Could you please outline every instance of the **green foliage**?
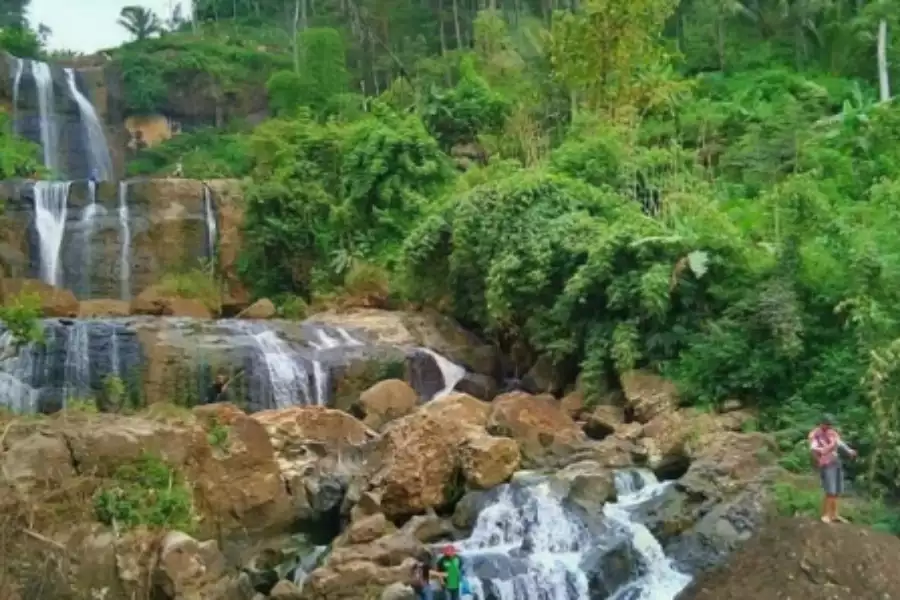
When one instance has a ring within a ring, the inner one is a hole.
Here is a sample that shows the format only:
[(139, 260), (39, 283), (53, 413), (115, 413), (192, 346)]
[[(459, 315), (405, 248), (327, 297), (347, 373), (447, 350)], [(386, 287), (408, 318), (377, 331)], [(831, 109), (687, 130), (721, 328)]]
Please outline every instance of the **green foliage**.
[(164, 295), (170, 295), (182, 298), (198, 300), (214, 314), (218, 313), (221, 307), (222, 293), (222, 284), (209, 269), (200, 267), (177, 273), (168, 273), (162, 276), (157, 285), (160, 293)]
[(122, 8), (120, 12), (120, 17), (117, 22), (137, 40), (142, 41), (162, 31), (162, 24), (158, 16), (152, 10), (140, 6), (130, 5)]
[(207, 434), (207, 441), (213, 448), (227, 452), (230, 441), (229, 437), (231, 432), (230, 427), (221, 423), (214, 419), (209, 428)]
[(314, 281), (340, 283), (348, 265), (359, 258), (390, 266), (406, 232), (427, 204), (427, 197), (449, 180), (448, 163), (416, 117), (401, 116), (382, 110), (377, 114), (347, 125), (316, 123), (307, 112), (291, 120), (274, 120), (258, 128), (249, 141), (255, 156), (254, 182), (247, 188), (245, 225), (246, 247), (243, 270), (259, 293), (272, 296), (287, 293), (309, 297)]
[[(125, 110), (129, 114), (147, 114), (166, 113), (170, 104), (184, 94), (190, 94), (192, 103), (202, 100), (208, 102), (221, 101), (242, 92), (251, 93), (263, 89), (270, 74), (280, 69), (289, 68), (292, 62), (290, 56), (278, 51), (279, 47), (274, 41), (271, 30), (234, 25), (230, 27), (209, 26), (197, 33), (180, 32), (134, 42), (117, 50), (115, 58), (122, 72)], [(267, 47), (266, 51), (260, 51), (260, 47)]]
[(176, 163), (182, 166), (182, 176), (195, 179), (236, 178), (248, 175), (251, 167), (251, 158), (248, 153), (246, 136), (240, 134), (220, 131), (210, 128), (203, 128), (180, 134), (153, 147), (143, 149), (128, 163), (128, 172), (130, 176), (170, 174)]
[(98, 520), (106, 524), (129, 528), (142, 525), (155, 528), (191, 531), (195, 521), (191, 491), (178, 473), (156, 456), (144, 455), (135, 461), (118, 467), (110, 480), (102, 485), (94, 495), (93, 502), (95, 515)]
[(44, 342), (44, 332), (41, 324), (42, 310), (41, 298), (37, 295), (24, 292), (16, 296), (5, 299), (4, 305), (0, 307), (0, 320), (13, 337), (14, 341), (18, 344), (39, 343)]
[(0, 28), (0, 49), (20, 58), (39, 58), (43, 50), (43, 45), (37, 33), (30, 29), (19, 25), (20, 26), (4, 27)]
[(447, 150), (458, 144), (473, 143), (481, 133), (496, 133), (501, 129), (510, 109), (508, 100), (490, 89), (487, 83), (476, 71), (472, 57), (467, 57), (461, 62), (461, 78), (454, 88), (444, 90), (432, 88), (423, 108), (422, 117), (429, 131), (440, 143), (443, 148)]
[(40, 148), (35, 144), (11, 133), (12, 125), (10, 117), (4, 112), (0, 111), (0, 178), (5, 179), (24, 178), (31, 177), (35, 174), (43, 172), (42, 162), (39, 158)]

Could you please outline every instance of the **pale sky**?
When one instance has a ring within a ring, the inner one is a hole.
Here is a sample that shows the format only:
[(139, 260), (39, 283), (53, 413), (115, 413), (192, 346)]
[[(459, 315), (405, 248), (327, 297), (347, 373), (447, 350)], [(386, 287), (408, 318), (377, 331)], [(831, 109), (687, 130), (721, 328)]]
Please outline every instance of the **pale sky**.
[(53, 30), (48, 44), (51, 50), (67, 49), (87, 53), (119, 45), (129, 39), (127, 32), (116, 22), (122, 7), (130, 5), (139, 5), (154, 10), (165, 22), (169, 17), (171, 9), (180, 2), (183, 6), (182, 13), (186, 16), (190, 14), (190, 0), (32, 0), (30, 8), (30, 21), (35, 29), (41, 22)]

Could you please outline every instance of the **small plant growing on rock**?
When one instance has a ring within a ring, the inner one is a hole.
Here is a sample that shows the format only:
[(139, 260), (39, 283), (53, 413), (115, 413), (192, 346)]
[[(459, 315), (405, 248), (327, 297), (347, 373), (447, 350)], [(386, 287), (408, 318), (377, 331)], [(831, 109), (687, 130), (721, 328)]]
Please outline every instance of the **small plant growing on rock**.
[(217, 419), (213, 418), (207, 436), (207, 440), (211, 447), (227, 452), (228, 451), (230, 431), (230, 427), (219, 422)]
[(95, 516), (100, 521), (109, 525), (131, 528), (141, 525), (162, 528), (172, 528), (188, 531), (192, 528), (194, 516), (191, 492), (180, 475), (159, 458), (152, 455), (144, 455), (134, 462), (120, 466), (115, 472), (112, 480), (98, 489), (93, 498)]

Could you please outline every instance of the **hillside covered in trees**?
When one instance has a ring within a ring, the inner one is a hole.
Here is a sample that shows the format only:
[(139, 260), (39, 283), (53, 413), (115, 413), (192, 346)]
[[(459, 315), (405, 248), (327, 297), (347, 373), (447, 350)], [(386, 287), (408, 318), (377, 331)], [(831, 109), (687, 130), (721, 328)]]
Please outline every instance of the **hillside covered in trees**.
[(499, 344), (522, 369), (544, 364), (560, 392), (580, 377), (591, 403), (616, 387), (618, 374), (634, 367), (654, 368), (677, 382), (686, 402), (709, 407), (735, 399), (760, 408), (759, 427), (778, 432), (786, 466), (808, 469), (804, 434), (823, 410), (836, 413), (843, 431), (864, 456), (856, 479), (875, 492), (896, 492), (900, 475), (900, 309), (900, 242), (893, 217), (900, 217), (900, 106), (891, 101), (893, 81), (900, 77), (900, 5), (894, 0), (631, 0), (463, 2), (459, 0), (198, 0), (193, 14), (156, 17), (137, 8), (122, 17), (136, 41), (108, 52), (122, 72), (128, 114), (166, 113), (173, 91), (189, 85), (226, 104), (259, 95), (268, 111), (265, 120), (234, 118), (196, 125), (161, 145), (143, 150), (129, 165), (130, 174), (166, 174), (177, 168), (191, 178), (234, 177), (246, 179), (244, 275), (254, 294), (288, 308), (321, 301), (438, 307)]

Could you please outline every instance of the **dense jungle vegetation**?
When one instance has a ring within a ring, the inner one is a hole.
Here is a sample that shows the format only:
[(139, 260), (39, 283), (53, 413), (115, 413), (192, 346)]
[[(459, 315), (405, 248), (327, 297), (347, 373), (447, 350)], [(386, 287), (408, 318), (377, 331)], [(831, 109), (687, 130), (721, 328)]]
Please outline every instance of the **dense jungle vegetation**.
[(687, 403), (709, 407), (733, 398), (760, 407), (760, 428), (778, 431), (788, 466), (806, 470), (810, 463), (802, 439), (821, 411), (836, 412), (845, 435), (865, 457), (856, 475), (869, 489), (895, 492), (900, 486), (900, 240), (894, 218), (900, 215), (900, 107), (891, 101), (891, 84), (900, 74), (900, 4), (895, 0), (585, 0), (572, 2), (423, 0), (198, 0), (195, 19), (173, 18), (160, 36), (148, 35), (111, 53), (123, 70), (130, 114), (163, 112), (172, 87), (195, 85), (227, 103), (244, 94), (264, 94), (272, 117), (254, 125), (240, 119), (190, 131), (140, 153), (130, 165), (131, 174), (170, 173), (177, 163), (187, 178), (240, 177), (247, 181), (244, 270), (255, 294), (286, 304), (363, 296), (370, 302), (437, 306), (497, 342), (526, 365), (540, 357), (556, 366), (561, 389), (581, 376), (590, 403), (602, 397), (623, 371), (637, 367), (654, 368), (677, 381)]

